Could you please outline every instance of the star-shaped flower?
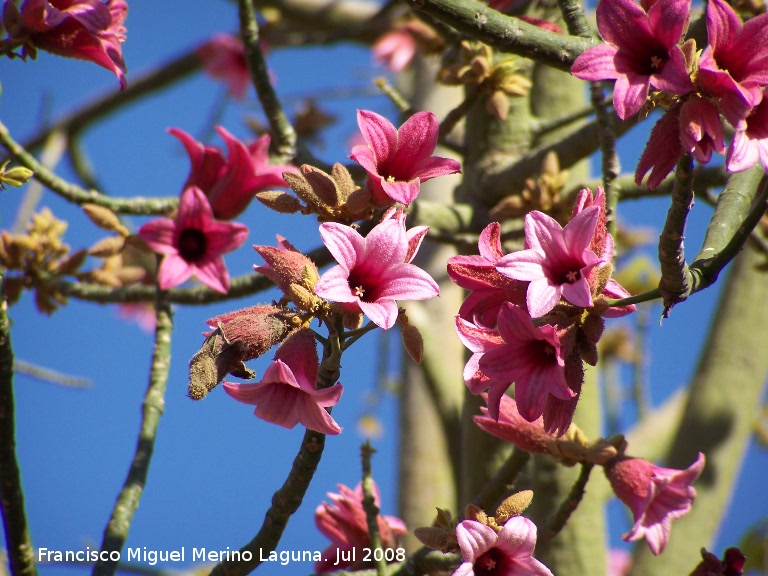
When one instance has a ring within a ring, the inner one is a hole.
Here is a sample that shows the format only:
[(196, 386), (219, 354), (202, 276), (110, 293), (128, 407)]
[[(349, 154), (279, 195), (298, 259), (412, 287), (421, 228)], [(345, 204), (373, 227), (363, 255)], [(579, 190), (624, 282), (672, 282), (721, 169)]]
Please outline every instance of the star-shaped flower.
[(512, 516), (498, 533), (493, 528), (474, 520), (464, 520), (456, 526), (456, 535), (464, 561), (451, 576), (552, 576), (551, 572), (544, 564), (532, 557), (537, 537), (537, 528), (533, 522), (523, 516)]
[(615, 79), (613, 103), (617, 114), (621, 119), (630, 118), (640, 111), (646, 100), (651, 86), (674, 94), (683, 95), (691, 91), (693, 86), (686, 68), (686, 60), (679, 43), (687, 28), (689, 18), (690, 0), (658, 0), (646, 11), (633, 0), (601, 0), (597, 6), (596, 15), (598, 29), (605, 43), (586, 50), (575, 61), (571, 69), (572, 74), (586, 80), (595, 81)]
[(407, 205), (414, 201), (420, 191), (420, 183), (435, 177), (460, 172), (460, 163), (455, 160), (432, 155), (436, 146), (439, 129), (439, 124), (434, 114), (428, 111), (418, 112), (412, 116), (398, 129), (387, 119), (371, 111), (358, 110), (357, 119), (366, 145), (354, 145), (350, 158), (359, 163), (368, 172), (368, 180), (374, 201), (383, 206), (390, 205), (393, 201)]
[(385, 330), (394, 325), (398, 314), (397, 300), (423, 300), (439, 295), (439, 287), (429, 274), (411, 263), (427, 227), (416, 227), (406, 232), (403, 214), (395, 215), (391, 212), (364, 237), (351, 227), (335, 223), (325, 223), (320, 226), (321, 239), (339, 264), (320, 276), (315, 286), (315, 295), (329, 300), (350, 305), (354, 309), (363, 313), (372, 321)]
[(226, 293), (229, 289), (230, 277), (221, 254), (230, 252), (242, 245), (248, 234), (248, 228), (240, 223), (222, 222), (216, 220), (208, 200), (199, 188), (189, 187), (182, 194), (175, 219), (162, 218), (149, 222), (140, 228), (139, 235), (154, 252), (164, 255), (157, 274), (158, 285), (164, 290), (177, 286), (194, 275), (207, 286), (219, 292)]
[(598, 222), (600, 207), (590, 206), (577, 214), (564, 228), (555, 220), (542, 212), (534, 211), (525, 216), (525, 250), (507, 254), (497, 262), (497, 270), (508, 277), (518, 280), (530, 281), (527, 291), (527, 305), (532, 318), (542, 317), (553, 309), (561, 297), (574, 305), (586, 308), (593, 306), (590, 286), (588, 280), (591, 270), (603, 261), (589, 248)]

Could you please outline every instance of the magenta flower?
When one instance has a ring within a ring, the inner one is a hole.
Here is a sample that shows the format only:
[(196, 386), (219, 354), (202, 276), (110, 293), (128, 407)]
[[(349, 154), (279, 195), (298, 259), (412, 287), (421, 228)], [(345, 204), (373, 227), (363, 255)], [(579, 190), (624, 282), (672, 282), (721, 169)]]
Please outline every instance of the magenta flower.
[(697, 95), (691, 95), (682, 105), (679, 118), (681, 142), (685, 150), (689, 152), (695, 160), (701, 164), (709, 163), (713, 151), (721, 155), (725, 153), (725, 147), (721, 120), (717, 108), (709, 101)]
[[(499, 413), (495, 419), (491, 414), (489, 408), (481, 407), (481, 415), (472, 416), (474, 423), (482, 430), (496, 437), (511, 443), (521, 449), (533, 454), (551, 454), (549, 446), (553, 440), (553, 436), (545, 431), (543, 423), (540, 419), (530, 422), (523, 418), (518, 411), (516, 400), (506, 395), (502, 395), (500, 399)], [(485, 397), (488, 404), (488, 397)]]
[(429, 274), (410, 263), (426, 231), (426, 227), (417, 227), (406, 232), (403, 213), (395, 215), (391, 212), (364, 237), (351, 227), (335, 223), (325, 223), (320, 226), (321, 239), (339, 264), (320, 276), (315, 286), (315, 294), (332, 301), (348, 304), (354, 310), (362, 312), (373, 322), (384, 329), (394, 326), (398, 313), (397, 300), (423, 300), (439, 295), (439, 287)]
[(746, 119), (744, 130), (738, 130), (734, 135), (726, 157), (726, 166), (729, 171), (734, 172), (748, 169), (759, 161), (768, 169), (768, 101), (764, 95), (760, 103), (752, 109)]
[(540, 317), (551, 311), (562, 297), (573, 305), (588, 308), (593, 305), (591, 290), (588, 279), (593, 268), (603, 261), (589, 249), (599, 217), (599, 207), (593, 206), (580, 211), (563, 229), (553, 218), (539, 211), (533, 211), (526, 215), (524, 226), (525, 234), (525, 250), (508, 254), (498, 261), (497, 270), (508, 277), (518, 280), (530, 281), (527, 292), (527, 305), (532, 318)]
[(333, 435), (339, 434), (342, 430), (325, 409), (336, 405), (344, 391), (340, 382), (318, 391), (315, 387), (319, 364), (314, 335), (310, 329), (302, 329), (289, 336), (276, 351), (274, 360), (266, 370), (260, 382), (255, 384), (242, 384), (223, 382), (225, 392), (237, 401), (256, 406), (254, 413), (258, 418), (290, 429), (300, 423), (307, 428), (324, 434)]
[[(4, 8), (4, 23), (11, 36), (11, 41), (18, 41), (60, 56), (90, 61), (114, 73), (120, 82), (121, 91), (127, 86), (125, 74), (126, 70), (121, 47), (126, 38), (126, 31), (123, 24), (127, 15), (128, 5), (124, 0), (108, 0), (106, 4), (98, 0), (25, 0), (19, 11), (14, 2), (6, 2)], [(25, 56), (28, 50), (26, 45), (21, 55)]]
[(673, 105), (655, 124), (651, 131), (648, 141), (636, 167), (635, 181), (639, 187), (646, 174), (650, 171), (646, 184), (647, 189), (656, 189), (664, 179), (674, 168), (685, 152), (680, 136), (680, 105)]
[(464, 381), (469, 391), (476, 396), (489, 389), (488, 404), (492, 417), (499, 418), (499, 403), (511, 383), (507, 380), (495, 380), (488, 377), (480, 368), (480, 361), (485, 353), (489, 351), (504, 345), (504, 341), (498, 331), (476, 326), (457, 315), (455, 322), (456, 332), (463, 345), (473, 353), (465, 365), (463, 372)]
[(630, 531), (621, 537), (626, 541), (634, 541), (644, 537), (654, 555), (658, 555), (663, 552), (669, 537), (672, 520), (682, 517), (689, 512), (696, 494), (695, 490), (691, 485), (701, 475), (705, 462), (704, 454), (699, 453), (697, 460), (685, 470), (679, 470), (660, 467), (642, 459), (620, 456), (605, 465), (605, 473), (617, 497), (628, 506), (633, 513), (635, 523)]
[[(534, 326), (529, 316), (519, 307), (506, 303), (500, 309), (498, 320), (498, 330), (505, 344), (486, 351), (478, 363), (479, 369), (491, 379), (515, 383), (515, 396), (520, 414), (529, 422), (533, 422), (544, 413), (550, 395), (563, 400), (571, 400), (576, 395), (569, 387), (565, 375), (565, 361), (558, 334), (553, 326), (547, 325), (538, 327)], [(489, 397), (489, 408), (491, 415), (495, 417), (500, 411), (495, 399)]]
[(416, 54), (418, 46), (414, 37), (408, 30), (407, 27), (399, 27), (385, 33), (376, 40), (372, 46), (372, 52), (374, 60), (378, 63), (386, 65), (388, 69), (394, 72), (399, 72), (406, 69)]
[(197, 186), (206, 194), (217, 218), (227, 220), (233, 219), (245, 210), (257, 192), (273, 187), (288, 187), (281, 175), (286, 171), (299, 171), (295, 167), (287, 165), (270, 165), (268, 151), (271, 137), (267, 134), (247, 146), (222, 127), (217, 125), (216, 129), (228, 146), (228, 156), (226, 160), (220, 149), (202, 144), (180, 129), (171, 128), (168, 132), (180, 139), (190, 157), (191, 167), (190, 174), (185, 186)]
[(572, 74), (582, 79), (595, 81), (616, 79), (613, 102), (617, 114), (622, 120), (632, 117), (643, 107), (651, 86), (674, 94), (683, 95), (691, 91), (693, 86), (687, 71), (685, 57), (679, 45), (688, 25), (690, 5), (690, 0), (658, 0), (646, 11), (633, 0), (601, 0), (598, 4), (596, 13), (598, 29), (605, 43), (586, 50), (575, 61), (571, 69)]
[(194, 275), (204, 284), (216, 291), (226, 293), (229, 289), (230, 277), (221, 254), (230, 252), (242, 245), (248, 234), (247, 227), (238, 223), (220, 222), (215, 219), (210, 205), (202, 191), (195, 187), (189, 187), (182, 193), (176, 219), (162, 218), (149, 222), (140, 228), (139, 235), (150, 248), (157, 253), (164, 255), (157, 274), (158, 285), (164, 290), (177, 286)]
[(478, 244), (479, 255), (462, 255), (449, 258), (447, 266), (448, 275), (454, 283), (463, 288), (471, 291), (460, 308), (459, 313), (460, 317), (480, 327), (495, 328), (498, 311), (503, 303), (508, 301), (521, 306), (525, 306), (526, 283), (521, 281), (514, 280), (502, 274), (496, 269), (496, 265), (503, 256), (500, 239), (501, 227), (499, 223), (493, 221), (480, 234)]
[(414, 201), (419, 192), (420, 183), (435, 177), (460, 172), (460, 164), (456, 160), (432, 156), (437, 142), (439, 127), (438, 121), (433, 113), (425, 111), (414, 114), (398, 129), (385, 118), (371, 111), (358, 110), (357, 115), (358, 125), (367, 144), (353, 146), (350, 158), (359, 163), (368, 173), (368, 181), (375, 202), (383, 206), (390, 205), (393, 201), (407, 205)]
[(763, 87), (768, 84), (768, 53), (764, 48), (768, 43), (768, 14), (762, 14), (743, 23), (731, 6), (723, 0), (709, 0), (707, 8), (707, 28), (709, 45), (700, 56), (697, 83), (700, 89), (708, 95), (719, 97), (721, 109), (728, 120), (737, 130), (742, 130), (749, 108), (757, 105), (762, 98)]
[[(366, 513), (362, 506), (363, 494), (362, 485), (358, 484), (354, 490), (339, 483), (339, 493), (327, 493), (332, 503), (320, 503), (315, 512), (315, 524), (322, 534), (331, 540), (331, 544), (322, 553), (323, 560), (316, 562), (314, 568), (316, 573), (326, 573), (350, 567), (354, 570), (363, 567), (363, 548), (370, 548), (371, 543), (367, 523)], [(377, 520), (383, 548), (394, 548), (397, 544), (397, 538), (407, 533), (407, 529), (403, 521), (397, 517), (378, 515)], [(351, 550), (355, 550), (356, 563), (342, 561), (338, 564), (334, 564), (341, 553), (346, 558), (352, 557)], [(372, 490), (376, 507), (380, 507), (380, 494), (378, 488), (374, 481)]]
[(239, 38), (226, 34), (218, 34), (198, 48), (197, 54), (201, 61), (206, 74), (215, 79), (223, 80), (226, 84), (230, 95), (235, 99), (242, 100), (245, 96), (251, 81), (250, 73), (247, 66), (242, 42)]
[(551, 572), (544, 564), (532, 557), (537, 537), (537, 528), (533, 522), (523, 516), (512, 516), (498, 533), (492, 528), (475, 520), (464, 520), (456, 526), (456, 535), (464, 561), (451, 576), (552, 576)]

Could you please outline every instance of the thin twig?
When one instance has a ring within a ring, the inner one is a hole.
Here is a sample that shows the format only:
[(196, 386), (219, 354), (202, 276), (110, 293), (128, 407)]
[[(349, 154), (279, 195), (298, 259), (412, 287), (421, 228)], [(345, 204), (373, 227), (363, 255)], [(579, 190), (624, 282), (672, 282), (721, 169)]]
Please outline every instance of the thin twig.
[(14, 364), (14, 369), (16, 373), (22, 373), (37, 379), (54, 384), (70, 388), (81, 389), (88, 388), (92, 385), (90, 379), (69, 375), (28, 362), (19, 359), (15, 359)]
[(87, 203), (92, 203), (106, 207), (117, 213), (138, 215), (161, 214), (167, 214), (178, 206), (178, 197), (166, 198), (152, 198), (134, 197), (129, 199), (109, 197), (94, 190), (87, 190), (64, 180), (56, 175), (42, 164), (30, 153), (12, 138), (6, 126), (0, 122), (0, 145), (6, 148), (12, 157), (22, 165), (33, 171), (35, 179), (63, 198), (75, 204), (81, 205)]
[(400, 91), (389, 83), (387, 79), (383, 77), (378, 77), (373, 80), (374, 85), (398, 108), (402, 115), (407, 116), (413, 115), (414, 111), (410, 103)]
[(381, 553), (383, 548), (378, 523), (378, 518), (380, 510), (375, 501), (374, 490), (374, 485), (372, 476), (371, 461), (372, 456), (375, 451), (368, 440), (361, 448), (362, 472), (362, 481), (363, 499), (362, 504), (366, 514), (366, 519), (370, 541), (370, 548), (373, 553), (377, 576), (385, 576), (387, 571), (387, 564), (385, 555)]
[(521, 449), (515, 448), (509, 457), (490, 480), (485, 484), (480, 492), (471, 501), (484, 510), (490, 510), (495, 508), (503, 498), (509, 494), (509, 488), (515, 481), (517, 477), (530, 459), (531, 454)]
[(606, 224), (608, 233), (615, 237), (616, 231), (616, 210), (618, 202), (618, 190), (612, 185), (620, 172), (619, 160), (616, 151), (616, 138), (613, 128), (612, 120), (608, 113), (601, 82), (590, 82), (591, 103), (595, 110), (598, 127), (598, 140), (602, 155), (602, 165), (603, 187), (606, 199)]
[(580, 474), (572, 486), (569, 494), (549, 521), (547, 527), (539, 533), (538, 541), (540, 545), (553, 539), (565, 526), (572, 513), (576, 510), (585, 493), (585, 488), (594, 464), (583, 462), (581, 466)]
[[(171, 306), (164, 291), (158, 289), (155, 306), (156, 312), (156, 326), (154, 347), (148, 385), (142, 408), (142, 418), (135, 453), (124, 486), (120, 492), (105, 530), (100, 550), (99, 560), (94, 567), (93, 576), (112, 576), (117, 568), (118, 563), (110, 552), (121, 551), (127, 539), (131, 524), (145, 486), (156, 439), (160, 418), (164, 411), (166, 386), (170, 364), (171, 338), (173, 327)], [(103, 560), (106, 556), (111, 560)]]
[(255, 15), (253, 0), (238, 0), (240, 30), (244, 46), (246, 59), (253, 83), (265, 114), (276, 139), (276, 149), (283, 162), (295, 158), (297, 137), (294, 128), (288, 119), (276, 94), (271, 82), (267, 65), (260, 45), (259, 30)]
[(6, 538), (6, 546), (12, 575), (18, 576), (37, 576), (34, 552), (25, 511), (23, 490), (21, 482), (19, 465), (16, 454), (15, 425), (15, 411), (13, 389), (13, 370), (14, 362), (10, 331), (10, 324), (4, 290), (3, 279), (0, 275), (0, 509)]

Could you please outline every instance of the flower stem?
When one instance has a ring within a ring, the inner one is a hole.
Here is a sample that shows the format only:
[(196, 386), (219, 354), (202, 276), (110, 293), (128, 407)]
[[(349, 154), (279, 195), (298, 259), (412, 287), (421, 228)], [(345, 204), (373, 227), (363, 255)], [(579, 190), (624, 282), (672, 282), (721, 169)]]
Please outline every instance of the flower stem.
[(28, 527), (24, 504), (24, 498), (21, 481), (19, 464), (16, 456), (15, 425), (15, 413), (13, 389), (13, 372), (14, 357), (11, 343), (9, 318), (7, 314), (8, 309), (3, 288), (3, 279), (0, 275), (0, 512), (6, 537), (6, 546), (11, 572), (16, 576), (37, 576), (37, 570), (34, 559), (35, 555)]
[(509, 486), (513, 484), (522, 470), (530, 459), (531, 454), (516, 447), (510, 456), (499, 469), (494, 476), (485, 484), (480, 492), (473, 498), (472, 502), (484, 510), (489, 510), (494, 509), (503, 498), (507, 495)]
[[(148, 385), (142, 408), (142, 418), (135, 453), (125, 483), (118, 497), (105, 531), (101, 546), (100, 558), (111, 557), (108, 553), (121, 550), (127, 539), (129, 530), (146, 482), (158, 429), (160, 417), (164, 411), (166, 385), (170, 363), (171, 338), (173, 326), (171, 308), (166, 293), (158, 289), (156, 303), (156, 320), (155, 343), (153, 352)], [(94, 567), (93, 576), (112, 576), (117, 568), (117, 561), (99, 560)]]

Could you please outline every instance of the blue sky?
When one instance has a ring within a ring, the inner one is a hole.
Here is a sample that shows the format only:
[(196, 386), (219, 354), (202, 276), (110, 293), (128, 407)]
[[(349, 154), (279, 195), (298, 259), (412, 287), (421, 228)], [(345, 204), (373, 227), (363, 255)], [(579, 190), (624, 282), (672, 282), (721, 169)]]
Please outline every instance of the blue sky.
[[(107, 518), (132, 458), (153, 337), (117, 317), (113, 308), (74, 301), (50, 318), (38, 314), (29, 293), (11, 310), (16, 358), (91, 380), (87, 390), (64, 389), (20, 374), (15, 377), (18, 449), (33, 540), (37, 548), (70, 549), (98, 547)], [(256, 302), (251, 300), (176, 310), (168, 393), (148, 482), (126, 546), (168, 550), (181, 548), (236, 549), (251, 538), (260, 525), (272, 494), (282, 483), (301, 440), (303, 429), (286, 430), (255, 419), (250, 407), (235, 403), (219, 389), (197, 404), (186, 398), (187, 362), (200, 345), (206, 318)], [(188, 161), (178, 141), (164, 131), (173, 126), (199, 136), (208, 127), (212, 108), (220, 99), (223, 88), (199, 73), (166, 91), (135, 104), (86, 133), (84, 144), (107, 192), (116, 196), (168, 196), (177, 194), (188, 174)], [(319, 154), (329, 162), (346, 160), (348, 141), (356, 132), (355, 108), (370, 108), (395, 120), (397, 112), (385, 97), (370, 95), (370, 79), (382, 71), (374, 67), (367, 49), (345, 45), (314, 49), (275, 50), (268, 56), (280, 96), (291, 106), (298, 98), (342, 86), (365, 96), (344, 99), (324, 98), (321, 104), (339, 117)], [(90, 98), (118, 88), (115, 77), (95, 65), (41, 54), (37, 61), (0, 60), (0, 118), (21, 141), (42, 124)], [(338, 483), (354, 486), (360, 478), (359, 447), (364, 438), (356, 432), (356, 422), (366, 409), (379, 339), (376, 335), (356, 344), (341, 373), (346, 393), (333, 414), (345, 433), (328, 438), (324, 458), (300, 510), (291, 520), (280, 550), (322, 550), (328, 542), (313, 526), (313, 510)], [(222, 0), (210, 2), (132, 0), (124, 53), (131, 77), (190, 48), (218, 32), (236, 30), (236, 5)], [(678, 306), (661, 327), (652, 321), (649, 375), (651, 400), (656, 404), (689, 379), (718, 291), (714, 288)], [(251, 244), (274, 244), (274, 233), (281, 233), (302, 250), (320, 245), (315, 220), (279, 216), (255, 204), (239, 219), (252, 229), (245, 246), (225, 259), (233, 277), (249, 273), (257, 259)], [(736, 535), (768, 512), (760, 480), (768, 469), (767, 451), (753, 447), (722, 533)], [(376, 408), (387, 435), (375, 441), (374, 474), (381, 487), (384, 513), (396, 513), (396, 405), (386, 394)], [(87, 246), (104, 235), (64, 201), (47, 192), (40, 204), (72, 223), (66, 241), (75, 248)], [(620, 216), (633, 224), (660, 229), (667, 202), (663, 199), (629, 205)], [(245, 104), (231, 103), (220, 122), (239, 137), (249, 136), (242, 119), (260, 112), (252, 97)], [(686, 242), (692, 252), (700, 243), (710, 210), (697, 202)], [(21, 194), (15, 189), (0, 193), (0, 229), (11, 227)], [(635, 164), (648, 123), (626, 138), (620, 151), (625, 169)], [(48, 567), (42, 574), (83, 573), (83, 568)], [(262, 566), (260, 574), (286, 574), (282, 566)], [(292, 573), (311, 573), (310, 564), (292, 566)], [(73, 176), (65, 162), (56, 169), (65, 178)], [(278, 296), (273, 292), (258, 296), (260, 303)], [(251, 366), (262, 374), (264, 361)]]

